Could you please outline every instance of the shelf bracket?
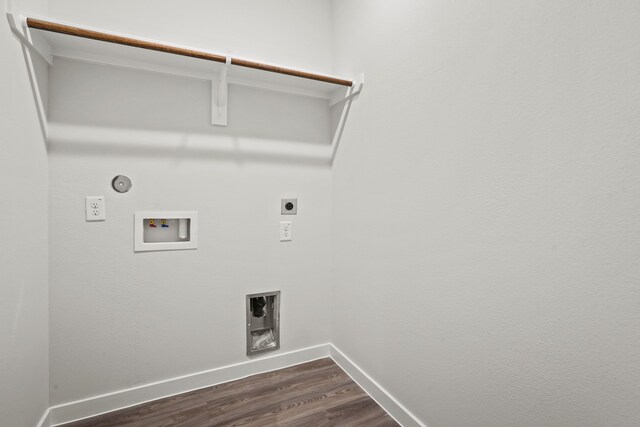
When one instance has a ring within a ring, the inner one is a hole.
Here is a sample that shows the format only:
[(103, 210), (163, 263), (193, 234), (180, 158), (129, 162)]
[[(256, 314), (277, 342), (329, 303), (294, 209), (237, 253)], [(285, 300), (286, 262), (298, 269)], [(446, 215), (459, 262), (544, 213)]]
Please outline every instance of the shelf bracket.
[(216, 79), (211, 81), (211, 87), (212, 91), (211, 98), (211, 124), (217, 126), (227, 126), (228, 94), (228, 69), (231, 64), (231, 57), (226, 57), (226, 61)]
[(340, 99), (331, 101), (329, 105), (330, 109), (339, 105), (343, 105), (338, 121), (337, 125), (333, 134), (331, 145), (330, 162), (333, 163), (337, 152), (344, 129), (350, 110), (353, 100), (362, 92), (364, 85), (364, 74), (359, 74), (354, 80), (352, 87), (348, 89), (347, 94)]
[[(21, 44), (24, 58), (28, 73), (34, 99), (36, 106), (41, 129), (45, 142), (48, 140), (48, 125), (45, 107), (42, 99), (41, 90), (37, 78), (34, 64), (32, 54), (36, 53), (40, 56), (50, 65), (52, 64), (52, 57), (35, 46), (32, 40), (24, 19), (17, 19), (13, 13), (7, 12), (7, 18), (11, 30)], [(23, 31), (20, 30), (18, 22), (23, 21)]]
[(330, 103), (330, 108), (333, 108), (335, 106), (351, 100), (358, 96), (362, 91), (365, 82), (356, 80), (353, 87), (349, 93), (345, 96), (338, 100)]
[[(7, 17), (11, 31), (18, 39), (23, 46), (28, 49), (31, 53), (35, 53), (45, 60), (50, 65), (54, 64), (50, 46), (45, 47), (41, 45), (46, 45), (46, 42), (35, 44), (32, 39), (31, 35), (26, 24), (26, 20), (22, 17), (16, 18), (15, 14), (8, 12)], [(22, 22), (23, 31), (19, 29), (18, 22)]]

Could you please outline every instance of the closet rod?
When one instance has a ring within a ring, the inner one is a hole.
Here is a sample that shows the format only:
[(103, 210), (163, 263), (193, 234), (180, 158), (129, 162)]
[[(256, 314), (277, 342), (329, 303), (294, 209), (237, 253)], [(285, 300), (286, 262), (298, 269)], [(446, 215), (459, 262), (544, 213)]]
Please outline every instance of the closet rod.
[[(74, 36), (106, 42), (190, 57), (221, 63), (226, 63), (226, 57), (218, 54), (168, 45), (134, 38), (116, 35), (48, 21), (32, 18), (27, 18), (27, 27), (35, 29)], [(238, 66), (319, 81), (349, 87), (353, 85), (352, 81), (278, 66), (232, 57), (231, 64)]]

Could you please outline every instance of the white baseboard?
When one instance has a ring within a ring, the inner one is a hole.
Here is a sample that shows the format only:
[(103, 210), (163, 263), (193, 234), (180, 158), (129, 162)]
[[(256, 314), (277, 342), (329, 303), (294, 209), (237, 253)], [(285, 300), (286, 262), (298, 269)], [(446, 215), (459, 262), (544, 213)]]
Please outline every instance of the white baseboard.
[(330, 345), (330, 357), (374, 400), (400, 424), (404, 427), (427, 427), (422, 422), (372, 378), (359, 367), (334, 345)]
[(201, 372), (152, 383), (50, 407), (47, 415), (48, 423), (37, 427), (48, 427), (82, 419), (174, 395), (242, 378), (256, 374), (283, 368), (330, 356), (330, 344), (324, 344), (289, 352), (263, 357), (256, 359)]
[(40, 420), (36, 426), (37, 427), (50, 427), (51, 425), (50, 412), (50, 408), (47, 408)]
[(403, 427), (427, 427), (422, 422), (336, 347), (331, 344), (323, 344), (290, 352), (268, 356), (201, 372), (134, 387), (59, 405), (53, 406), (46, 411), (37, 427), (50, 427), (95, 416), (100, 414), (191, 391), (265, 372), (272, 371), (326, 357), (330, 357), (363, 389)]

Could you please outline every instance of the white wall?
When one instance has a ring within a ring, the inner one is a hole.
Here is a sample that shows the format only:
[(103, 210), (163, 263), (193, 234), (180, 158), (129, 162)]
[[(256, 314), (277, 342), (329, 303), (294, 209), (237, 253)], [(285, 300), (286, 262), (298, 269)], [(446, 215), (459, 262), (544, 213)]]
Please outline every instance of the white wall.
[(334, 0), (336, 73), (366, 73), (366, 90), (353, 107), (333, 171), (333, 342), (430, 426), (637, 426), (640, 422), (640, 333), (640, 220), (640, 54), (640, 3), (632, 1), (399, 1)]
[[(5, 3), (2, 1), (0, 25), (0, 55), (3, 59), (0, 71), (0, 122), (2, 149), (0, 156), (0, 180), (4, 183), (0, 200), (0, 211), (4, 229), (0, 247), (0, 424), (13, 427), (32, 427), (40, 420), (48, 405), (48, 337), (47, 272), (48, 268), (47, 169), (46, 150), (39, 124), (22, 50), (18, 41), (12, 36), (5, 15)], [(45, 1), (21, 3), (25, 10), (40, 12), (46, 11)]]
[[(246, 360), (245, 351), (245, 294), (281, 289), (281, 353), (330, 341), (330, 318), (326, 316), (330, 290), (330, 167), (316, 155), (328, 152), (329, 120), (327, 101), (231, 85), (228, 128), (211, 127), (209, 82), (62, 60), (56, 60), (50, 76), (51, 146), (50, 152), (51, 256), (51, 400), (56, 404)], [(295, 2), (208, 2), (174, 10), (175, 2), (153, 2), (154, 7), (139, 9), (150, 15), (145, 21), (136, 17), (138, 3), (123, 2), (52, 1), (52, 14), (60, 18), (207, 48), (231, 48), (240, 55), (260, 57), (296, 66), (320, 69), (329, 63), (331, 48), (329, 2), (311, 2), (304, 7)], [(163, 210), (197, 210), (199, 214), (199, 248), (195, 251), (133, 253), (133, 213), (137, 210)], [(280, 197), (299, 197), (299, 214), (293, 220), (294, 242), (279, 243)], [(107, 222), (87, 223), (84, 219), (84, 196), (105, 195)], [(127, 194), (116, 194), (109, 185), (116, 174), (130, 175), (134, 188)], [(253, 28), (234, 25), (248, 7)]]

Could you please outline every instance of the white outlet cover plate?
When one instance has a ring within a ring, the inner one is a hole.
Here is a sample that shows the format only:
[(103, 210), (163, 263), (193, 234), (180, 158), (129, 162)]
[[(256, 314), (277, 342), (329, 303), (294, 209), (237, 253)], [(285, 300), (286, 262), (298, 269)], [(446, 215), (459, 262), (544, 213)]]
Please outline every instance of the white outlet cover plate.
[(282, 242), (287, 241), (291, 241), (292, 239), (292, 222), (290, 221), (281, 221), (280, 224), (280, 241)]
[(105, 200), (103, 196), (86, 196), (85, 199), (85, 207), (86, 221), (90, 222), (99, 221), (106, 221), (106, 209)]

